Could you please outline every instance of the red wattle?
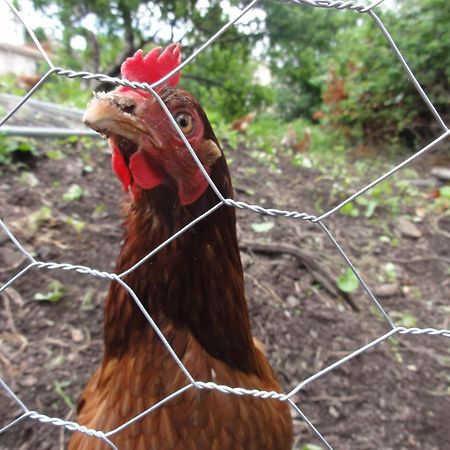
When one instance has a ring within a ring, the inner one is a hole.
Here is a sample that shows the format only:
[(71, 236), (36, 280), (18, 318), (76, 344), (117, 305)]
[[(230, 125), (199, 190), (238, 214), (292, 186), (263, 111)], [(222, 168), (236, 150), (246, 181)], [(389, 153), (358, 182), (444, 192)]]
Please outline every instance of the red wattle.
[(118, 177), (122, 184), (125, 192), (128, 192), (131, 182), (131, 175), (129, 170), (126, 164), (122, 154), (117, 146), (113, 144), (112, 148), (113, 152), (112, 157), (112, 168), (115, 173)]
[(165, 177), (161, 170), (155, 167), (155, 162), (150, 162), (144, 150), (139, 150), (131, 156), (129, 166), (134, 182), (143, 189), (151, 189), (161, 184)]
[[(208, 187), (208, 183), (200, 169), (197, 169), (195, 173), (190, 180), (186, 183), (182, 183), (178, 185), (178, 192), (180, 203), (184, 206), (192, 204), (200, 198)], [(208, 169), (205, 170), (209, 173)]]

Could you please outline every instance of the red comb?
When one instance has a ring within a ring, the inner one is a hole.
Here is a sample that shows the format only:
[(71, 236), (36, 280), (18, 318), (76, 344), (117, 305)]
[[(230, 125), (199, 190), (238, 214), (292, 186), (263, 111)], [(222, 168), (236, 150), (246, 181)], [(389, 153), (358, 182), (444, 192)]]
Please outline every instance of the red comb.
[[(130, 81), (145, 82), (151, 84), (159, 80), (170, 72), (181, 63), (181, 46), (176, 43), (170, 45), (162, 51), (161, 47), (153, 48), (145, 57), (142, 50), (138, 50), (133, 57), (127, 58), (123, 63), (121, 67), (121, 73), (122, 77)], [(166, 83), (172, 86), (176, 86), (180, 80), (181, 73), (177, 71)]]

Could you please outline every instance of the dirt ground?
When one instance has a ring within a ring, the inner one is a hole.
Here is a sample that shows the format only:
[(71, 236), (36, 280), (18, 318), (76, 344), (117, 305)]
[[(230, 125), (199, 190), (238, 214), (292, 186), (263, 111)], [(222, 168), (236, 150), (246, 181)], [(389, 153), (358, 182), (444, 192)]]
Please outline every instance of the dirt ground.
[[(290, 390), (306, 378), (390, 330), (361, 288), (346, 298), (337, 292), (335, 281), (345, 266), (335, 247), (316, 224), (286, 219), (269, 219), (247, 211), (238, 211), (239, 232), (253, 332), (263, 343), (285, 389)], [(336, 450), (408, 449), (441, 450), (450, 449), (450, 345), (446, 337), (397, 335), (306, 386), (296, 398), (297, 404)], [(76, 420), (73, 406), (84, 384), (97, 365), (102, 353), (102, 305), (108, 282), (70, 271), (33, 269), (0, 295), (0, 375), (29, 408), (53, 417)], [(21, 243), (40, 261), (70, 262), (112, 272), (121, 241), (120, 208), (121, 188), (111, 173), (109, 156), (105, 146), (82, 140), (70, 143), (39, 141), (40, 154), (10, 168), (0, 168), (0, 215)], [(450, 245), (450, 216), (444, 211), (424, 214), (416, 225), (421, 235), (411, 239), (398, 233), (396, 219), (387, 209), (379, 208), (371, 218), (333, 215), (325, 223), (350, 256), (395, 322), (440, 329), (450, 327), (449, 279)], [(314, 168), (293, 167), (288, 157), (279, 157), (279, 172), (273, 171), (242, 148), (228, 151), (238, 199), (271, 207), (311, 212), (320, 204), (323, 211), (337, 202), (328, 195), (335, 180)], [(63, 449), (70, 431), (27, 419), (0, 435), (0, 450)], [(6, 282), (26, 264), (22, 256), (4, 233), (0, 233), (0, 283)], [(0, 388), (0, 428), (19, 416), (22, 409)], [(296, 449), (320, 444), (303, 421), (294, 413)], [(425, 180), (432, 163), (425, 158), (416, 168)], [(410, 217), (417, 213), (405, 198), (399, 215)], [(266, 232), (255, 232), (253, 225), (273, 221), (275, 226)], [(72, 184), (81, 187), (84, 195), (72, 187), (72, 200), (62, 198)], [(280, 243), (306, 252), (295, 255), (286, 253)], [(42, 156), (45, 150), (60, 148), (63, 155)], [(395, 268), (395, 277), (386, 276), (386, 263)], [(425, 184), (419, 188), (425, 195), (433, 189)], [(304, 259), (306, 253), (322, 270)], [(370, 180), (370, 174), (358, 186)], [(359, 309), (349, 306), (348, 299)]]

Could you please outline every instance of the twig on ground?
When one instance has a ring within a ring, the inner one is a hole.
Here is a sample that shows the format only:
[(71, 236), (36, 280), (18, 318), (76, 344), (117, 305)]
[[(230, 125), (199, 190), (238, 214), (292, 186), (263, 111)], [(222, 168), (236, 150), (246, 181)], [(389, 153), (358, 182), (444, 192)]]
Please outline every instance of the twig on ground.
[(344, 299), (354, 311), (360, 310), (347, 293), (342, 292), (336, 284), (334, 276), (324, 269), (316, 260), (314, 255), (300, 248), (290, 244), (273, 243), (269, 243), (257, 241), (244, 240), (239, 243), (239, 248), (243, 251), (267, 254), (287, 254), (296, 258), (308, 271), (312, 276), (331, 296), (335, 297), (342, 296)]
[(276, 303), (283, 305), (285, 303), (283, 299), (272, 289), (270, 287), (263, 284), (259, 282), (256, 278), (251, 275), (247, 273), (244, 275), (249, 278), (255, 285), (258, 288), (269, 295), (270, 296), (276, 301)]
[(444, 218), (444, 217), (448, 217), (450, 220), (450, 213), (447, 212), (447, 213), (440, 215), (436, 217), (431, 221), (432, 227), (436, 233), (437, 233), (450, 239), (450, 232), (447, 231), (442, 229), (439, 225), (440, 220)]

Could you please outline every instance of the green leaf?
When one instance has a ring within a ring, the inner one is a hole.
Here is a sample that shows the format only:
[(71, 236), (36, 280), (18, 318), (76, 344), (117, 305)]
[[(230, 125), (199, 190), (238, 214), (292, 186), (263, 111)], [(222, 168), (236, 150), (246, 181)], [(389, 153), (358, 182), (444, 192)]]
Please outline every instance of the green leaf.
[(397, 277), (397, 270), (395, 264), (391, 262), (388, 262), (384, 267), (384, 271), (386, 275), (387, 279), (388, 282), (392, 282), (396, 281)]
[(417, 326), (417, 318), (412, 314), (408, 312), (395, 312), (395, 311), (391, 313), (394, 318), (398, 319), (397, 324), (397, 325), (402, 326), (406, 328), (413, 328)]
[(64, 380), (60, 381), (56, 380), (55, 382), (54, 380), (54, 388), (56, 393), (61, 397), (64, 402), (69, 408), (73, 408), (74, 406), (74, 401), (72, 400), (71, 396), (66, 393), (64, 389), (70, 386), (71, 382), (70, 380)]
[(246, 175), (250, 176), (251, 175), (256, 175), (257, 173), (257, 169), (255, 167), (251, 166), (245, 169)]
[(251, 226), (252, 230), (258, 233), (264, 233), (269, 231), (274, 228), (275, 224), (273, 221), (265, 221), (267, 222), (256, 223), (252, 223)]
[(20, 141), (16, 147), (16, 151), (28, 153), (27, 152), (33, 153), (33, 155), (36, 151), (36, 147), (34, 145), (27, 141)]
[(378, 206), (378, 202), (374, 200), (370, 200), (367, 205), (366, 210), (363, 215), (367, 218), (371, 218), (373, 215), (377, 206)]
[(106, 211), (106, 205), (104, 204), (99, 204), (95, 206), (95, 208), (94, 212), (98, 214), (100, 214)]
[(346, 293), (350, 293), (355, 291), (358, 289), (359, 285), (359, 281), (358, 279), (350, 268), (347, 268), (345, 272), (340, 275), (337, 279), (337, 284), (340, 290)]
[(295, 166), (301, 167), (307, 169), (311, 169), (314, 165), (312, 161), (307, 155), (296, 154), (292, 160), (292, 164)]
[(32, 213), (29, 217), (29, 223), (32, 230), (35, 231), (40, 227), (42, 223), (49, 220), (53, 217), (52, 214), (52, 210), (49, 206), (44, 206), (39, 209), (39, 210)]
[(440, 196), (441, 198), (450, 200), (450, 186), (444, 186), (439, 189)]
[(66, 157), (65, 156), (60, 150), (49, 150), (45, 153), (48, 158), (54, 160), (60, 160)]
[(363, 215), (367, 218), (371, 218), (373, 215), (375, 210), (378, 205), (378, 201), (374, 199), (367, 199), (366, 197), (360, 196), (356, 198), (355, 202), (360, 205), (366, 207), (366, 209)]
[(244, 190), (246, 195), (253, 196), (257, 193), (256, 192), (254, 189), (249, 188), (245, 188)]
[(313, 444), (307, 444), (300, 448), (302, 449), (299, 450), (323, 450), (323, 447)]
[(80, 200), (84, 193), (84, 191), (82, 187), (76, 184), (72, 184), (69, 188), (63, 195), (63, 200), (67, 202), (72, 201)]
[(72, 217), (68, 217), (66, 221), (69, 226), (70, 224), (79, 235), (84, 229), (86, 225), (86, 223), (82, 221), (76, 219)]
[(359, 210), (353, 205), (354, 204), (350, 202), (346, 204), (341, 208), (340, 207), (339, 212), (343, 215), (352, 216), (350, 217), (355, 217), (359, 216)]
[(48, 286), (49, 292), (43, 293), (39, 292), (34, 295), (34, 299), (38, 301), (48, 301), (54, 303), (60, 301), (63, 296), (63, 285), (59, 281), (55, 280), (49, 283)]

